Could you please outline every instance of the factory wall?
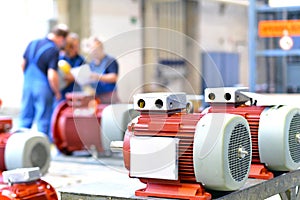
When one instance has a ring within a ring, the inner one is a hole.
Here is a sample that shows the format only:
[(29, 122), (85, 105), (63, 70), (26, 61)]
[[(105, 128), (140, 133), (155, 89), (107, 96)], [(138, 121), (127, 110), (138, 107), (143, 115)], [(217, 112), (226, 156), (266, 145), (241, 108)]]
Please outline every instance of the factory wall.
[(22, 85), (23, 81), (23, 76), (20, 65), (22, 60), (22, 55), (28, 42), (32, 39), (45, 36), (48, 31), (49, 21), (53, 16), (53, 0), (11, 0), (1, 3), (0, 10), (0, 24), (1, 28), (0, 47), (1, 60), (0, 69), (0, 98), (3, 102), (3, 107), (12, 107), (16, 108), (20, 107)]
[(198, 27), (199, 21), (199, 2), (190, 0), (186, 1), (180, 0), (172, 0), (170, 1), (145, 1), (143, 13), (144, 26), (149, 27), (144, 34), (144, 45), (151, 48), (146, 49), (143, 57), (145, 66), (144, 90), (148, 92), (155, 91), (180, 92), (184, 92), (188, 94), (199, 94), (200, 82), (200, 56), (200, 51), (198, 43), (199, 40), (198, 35), (199, 31)]
[[(21, 100), (23, 77), (20, 66), (22, 59), (22, 55), (28, 42), (32, 39), (46, 36), (48, 32), (51, 21), (56, 21), (69, 24), (72, 20), (67, 13), (71, 11), (67, 0), (54, 1), (52, 0), (41, 1), (37, 0), (13, 0), (0, 7), (0, 22), (3, 29), (0, 40), (1, 42), (0, 51), (3, 58), (0, 67), (0, 97), (3, 102), (3, 107), (8, 107), (19, 108)], [(142, 76), (141, 65), (141, 38), (140, 31), (137, 31), (133, 34), (128, 33), (128, 30), (139, 29), (141, 22), (139, 14), (139, 5), (138, 1), (125, 0), (120, 1), (116, 0), (91, 0), (82, 5), (89, 6), (90, 13), (83, 13), (90, 16), (89, 22), (85, 24), (80, 33), (84, 33), (82, 39), (83, 41), (90, 36), (98, 36), (105, 40), (106, 51), (117, 58), (120, 65), (120, 76), (118, 85), (121, 101), (126, 102), (132, 96), (132, 92), (136, 92), (140, 91), (138, 87), (141, 85)], [(113, 43), (115, 37), (118, 43)], [(70, 30), (74, 31), (73, 25)]]
[(91, 0), (90, 5), (90, 29), (91, 35), (100, 37), (104, 42), (105, 51), (116, 58), (119, 64), (119, 77), (117, 86), (119, 96), (122, 102), (128, 102), (132, 100), (132, 96), (134, 93), (141, 92), (141, 87), (143, 79), (142, 60), (142, 36), (141, 25), (142, 21), (140, 13), (140, 1), (126, 0)]
[[(133, 94), (142, 91), (142, 87), (144, 80), (149, 80), (148, 74), (144, 72), (143, 67), (144, 57), (142, 49), (143, 43), (142, 25), (143, 11), (141, 4), (142, 1), (136, 0), (72, 0), (47, 0), (42, 3), (38, 0), (11, 0), (0, 7), (0, 22), (3, 29), (0, 40), (1, 42), (0, 51), (3, 58), (0, 67), (0, 97), (3, 101), (4, 107), (19, 107), (21, 99), (21, 92), (23, 77), (20, 67), (23, 52), (27, 44), (31, 39), (45, 36), (49, 29), (49, 25), (50, 21), (57, 21), (66, 23), (70, 23), (72, 28), (79, 32), (84, 42), (89, 36), (98, 36), (104, 40), (106, 52), (116, 57), (120, 65), (120, 76), (118, 86), (119, 95), (122, 101), (126, 102), (130, 101)], [(198, 32), (194, 32), (194, 38), (201, 46), (204, 51), (214, 51), (235, 52), (240, 55), (240, 84), (248, 86), (248, 61), (247, 32), (248, 28), (247, 21), (247, 7), (233, 4), (223, 4), (216, 1), (204, 0), (199, 2), (198, 23), (195, 27), (198, 27)], [(76, 11), (72, 11), (73, 15), (67, 14), (71, 12), (68, 2), (72, 2), (73, 8), (76, 3), (81, 3), (84, 10), (78, 17), (85, 16), (84, 20), (80, 21), (81, 29), (76, 25)]]
[(239, 75), (240, 84), (244, 86), (248, 86), (248, 43), (247, 39), (248, 35), (248, 7), (240, 5), (232, 4), (228, 3), (228, 4), (221, 3), (217, 1), (205, 0), (201, 1), (200, 20), (200, 43), (203, 50), (209, 52), (213, 51), (218, 52), (226, 52), (235, 53), (239, 54)]

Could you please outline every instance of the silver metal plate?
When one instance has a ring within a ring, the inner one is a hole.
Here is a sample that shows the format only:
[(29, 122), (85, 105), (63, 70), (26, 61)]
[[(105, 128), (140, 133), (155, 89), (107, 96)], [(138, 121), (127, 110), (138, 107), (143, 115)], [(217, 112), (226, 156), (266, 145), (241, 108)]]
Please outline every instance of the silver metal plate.
[(178, 146), (179, 140), (178, 138), (160, 137), (132, 137), (130, 141), (130, 151), (131, 149), (130, 158), (130, 175), (133, 177), (148, 178), (152, 178), (172, 180), (178, 180)]
[(3, 177), (3, 182), (6, 183), (20, 183), (29, 182), (37, 180), (41, 178), (41, 174), (39, 168), (40, 167), (35, 167), (31, 168), (20, 168), (12, 170), (6, 171), (5, 171), (2, 173)]
[(185, 109), (187, 104), (186, 95), (185, 93), (166, 93), (162, 92), (160, 93), (150, 93), (138, 94), (134, 96), (134, 109), (144, 111), (142, 110), (149, 111), (168, 111), (181, 109)]
[(205, 91), (205, 102), (214, 103), (232, 103), (245, 102), (250, 100), (250, 98), (242, 93), (243, 92), (247, 92), (248, 90), (248, 88), (244, 87), (221, 87), (219, 88), (206, 88)]

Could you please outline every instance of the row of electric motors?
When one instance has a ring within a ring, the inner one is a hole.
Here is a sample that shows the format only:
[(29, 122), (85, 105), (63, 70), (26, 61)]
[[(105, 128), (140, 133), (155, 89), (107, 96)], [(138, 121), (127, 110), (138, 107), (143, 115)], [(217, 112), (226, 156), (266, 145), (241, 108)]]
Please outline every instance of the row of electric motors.
[(73, 93), (57, 108), (52, 125), (54, 141), (57, 146), (63, 153), (70, 154), (75, 151), (85, 149), (102, 153), (110, 152), (110, 148), (122, 150), (124, 158), (125, 167), (129, 170), (130, 177), (140, 179), (147, 187), (134, 192), (138, 196), (151, 196), (186, 199), (211, 199), (212, 197), (204, 188), (221, 191), (232, 191), (241, 188), (248, 178), (270, 179), (274, 177), (272, 171), (285, 172), (298, 169), (300, 165), (300, 107), (288, 105), (285, 101), (278, 105), (269, 99), (267, 104), (259, 104), (265, 100), (250, 92), (245, 88), (206, 88), (205, 93), (205, 101), (211, 105), (202, 112), (191, 112), (193, 106), (184, 93), (148, 93), (135, 95), (133, 105), (125, 104), (107, 105), (99, 104), (88, 96), (84, 96)]
[[(84, 149), (106, 155), (110, 152), (110, 146), (115, 149), (122, 148), (125, 166), (129, 171), (130, 177), (140, 179), (147, 187), (134, 192), (138, 196), (151, 196), (186, 199), (212, 199), (212, 195), (204, 190), (232, 191), (241, 188), (249, 177), (253, 178), (270, 179), (274, 177), (271, 171), (284, 172), (294, 170), (300, 167), (300, 109), (294, 106), (273, 104), (265, 105), (259, 105), (260, 99), (252, 98), (250, 93), (244, 88), (207, 88), (205, 92), (205, 100), (211, 106), (201, 113), (191, 112), (192, 105), (187, 99), (185, 93), (151, 93), (134, 95), (134, 104), (126, 104), (104, 105), (89, 96), (74, 93), (69, 95), (66, 101), (61, 103), (55, 111), (52, 123), (53, 140), (59, 150), (64, 153), (71, 154), (75, 151)], [(30, 167), (39, 167), (42, 176), (49, 169), (50, 155), (49, 140), (41, 133), (37, 133), (30, 130), (23, 130), (16, 132), (9, 132), (12, 125), (11, 119), (3, 117), (0, 121), (1, 142), (0, 151), (0, 171), (12, 170), (5, 179), (6, 190), (1, 189), (0, 197), (4, 196), (8, 199), (21, 198), (33, 199), (38, 196), (42, 196), (46, 199), (57, 199), (56, 194), (52, 187), (35, 175), (31, 178), (16, 179), (20, 172), (13, 169), (25, 168), (21, 174), (36, 174), (36, 169)], [(14, 191), (9, 193), (5, 190)], [(12, 190), (13, 185), (16, 189)]]
[[(285, 105), (286, 101), (280, 105), (272, 105), (272, 101), (267, 105), (259, 105), (259, 99), (253, 99), (246, 88), (207, 88), (205, 92), (205, 101), (211, 105), (201, 113), (189, 113), (190, 105), (184, 93), (154, 93), (135, 95), (134, 100), (134, 108), (140, 112), (139, 116), (129, 123), (122, 146), (125, 165), (130, 173), (130, 177), (136, 177), (146, 184), (146, 188), (135, 191), (136, 196), (151, 196), (186, 199), (211, 199), (212, 195), (204, 190), (230, 191), (237, 190), (243, 187), (248, 178), (273, 179), (273, 171), (284, 172), (298, 169), (300, 165), (300, 107)], [(116, 147), (116, 142), (111, 144)]]

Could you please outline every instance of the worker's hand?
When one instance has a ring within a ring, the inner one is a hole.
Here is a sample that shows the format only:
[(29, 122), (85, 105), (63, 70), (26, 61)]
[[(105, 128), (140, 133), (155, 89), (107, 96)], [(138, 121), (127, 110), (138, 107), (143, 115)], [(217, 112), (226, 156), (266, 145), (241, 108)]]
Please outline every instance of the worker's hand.
[(96, 73), (93, 73), (90, 75), (90, 79), (93, 81), (99, 81), (100, 79), (100, 75)]
[(66, 75), (65, 73), (64, 80), (66, 81), (67, 85), (68, 85), (73, 82), (75, 81), (75, 80), (72, 74), (71, 73), (67, 73)]
[(56, 100), (60, 100), (62, 97), (61, 93), (60, 92), (56, 92), (55, 95)]

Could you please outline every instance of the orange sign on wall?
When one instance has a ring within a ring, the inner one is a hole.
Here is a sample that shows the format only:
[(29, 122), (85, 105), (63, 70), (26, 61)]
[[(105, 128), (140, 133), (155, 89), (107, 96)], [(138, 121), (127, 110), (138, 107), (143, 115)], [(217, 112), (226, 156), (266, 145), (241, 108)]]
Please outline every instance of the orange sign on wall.
[(289, 36), (300, 36), (300, 20), (263, 20), (265, 21), (260, 21), (258, 25), (258, 33), (259, 37), (280, 37), (284, 36), (284, 31), (287, 31)]

